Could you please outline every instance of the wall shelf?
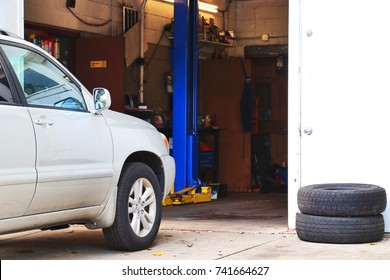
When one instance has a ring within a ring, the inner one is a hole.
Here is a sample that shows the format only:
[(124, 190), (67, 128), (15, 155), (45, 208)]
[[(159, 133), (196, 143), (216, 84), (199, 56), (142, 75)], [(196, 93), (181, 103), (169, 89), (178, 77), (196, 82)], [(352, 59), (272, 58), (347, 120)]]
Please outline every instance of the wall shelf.
[(223, 43), (216, 42), (205, 40), (199, 40), (199, 49), (206, 46), (208, 47), (221, 48), (228, 48), (232, 47), (232, 45)]
[[(223, 48), (229, 48), (233, 46), (230, 44), (223, 43), (217, 42), (201, 39), (198, 40), (199, 44), (198, 46), (200, 50), (202, 47), (206, 47)], [(167, 38), (172, 41), (174, 40), (174, 37), (171, 36)]]

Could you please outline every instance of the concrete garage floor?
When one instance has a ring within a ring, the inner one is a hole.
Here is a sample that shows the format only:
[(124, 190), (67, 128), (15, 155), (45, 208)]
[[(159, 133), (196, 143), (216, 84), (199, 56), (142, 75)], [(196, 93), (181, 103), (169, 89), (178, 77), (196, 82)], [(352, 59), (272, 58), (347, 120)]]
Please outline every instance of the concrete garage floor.
[(163, 207), (163, 218), (159, 234), (153, 246), (147, 250), (136, 252), (122, 252), (112, 251), (107, 247), (101, 230), (88, 230), (81, 226), (73, 226), (69, 228), (55, 231), (41, 231), (37, 230), (0, 236), (0, 260), (7, 260), (390, 260), (390, 236), (386, 234), (382, 241), (369, 244), (352, 244), (344, 245), (311, 243), (299, 240), (295, 231), (287, 229), (287, 194), (277, 193), (230, 193), (225, 197), (211, 202), (205, 203)]

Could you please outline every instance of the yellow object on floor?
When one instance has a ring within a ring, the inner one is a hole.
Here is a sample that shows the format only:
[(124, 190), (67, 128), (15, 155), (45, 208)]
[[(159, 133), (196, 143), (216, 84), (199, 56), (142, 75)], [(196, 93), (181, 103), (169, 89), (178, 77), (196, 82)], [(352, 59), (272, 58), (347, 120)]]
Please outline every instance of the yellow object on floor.
[(201, 192), (196, 192), (196, 187), (188, 187), (175, 193), (171, 193), (163, 202), (163, 206), (174, 205), (178, 205), (195, 203), (210, 202), (211, 200), (211, 187), (207, 186), (203, 186), (202, 188), (201, 186)]

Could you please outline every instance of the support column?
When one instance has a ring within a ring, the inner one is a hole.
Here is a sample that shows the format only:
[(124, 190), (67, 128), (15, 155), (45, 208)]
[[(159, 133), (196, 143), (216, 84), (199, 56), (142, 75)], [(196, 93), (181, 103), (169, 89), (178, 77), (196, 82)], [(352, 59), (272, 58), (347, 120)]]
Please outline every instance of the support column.
[(19, 36), (23, 38), (24, 36), (24, 0), (1, 0), (0, 19), (0, 27), (4, 30)]
[(197, 130), (198, 106), (197, 102), (198, 80), (198, 0), (175, 0), (174, 7), (174, 82), (173, 105), (173, 156), (176, 162), (176, 169), (175, 192), (183, 189), (190, 185), (195, 187), (198, 183), (198, 139)]

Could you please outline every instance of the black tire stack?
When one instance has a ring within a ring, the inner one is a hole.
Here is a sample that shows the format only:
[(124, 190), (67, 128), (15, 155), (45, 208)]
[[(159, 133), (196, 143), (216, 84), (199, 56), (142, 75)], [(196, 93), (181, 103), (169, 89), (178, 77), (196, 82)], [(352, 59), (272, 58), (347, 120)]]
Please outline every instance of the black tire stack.
[(342, 244), (375, 242), (381, 240), (384, 234), (384, 220), (381, 213), (386, 209), (386, 192), (384, 188), (375, 185), (363, 184), (349, 184), (319, 184), (306, 186), (299, 189), (298, 194), (298, 206), (301, 213), (297, 213), (296, 220), (296, 229), (298, 237), (302, 240), (313, 242)]

